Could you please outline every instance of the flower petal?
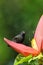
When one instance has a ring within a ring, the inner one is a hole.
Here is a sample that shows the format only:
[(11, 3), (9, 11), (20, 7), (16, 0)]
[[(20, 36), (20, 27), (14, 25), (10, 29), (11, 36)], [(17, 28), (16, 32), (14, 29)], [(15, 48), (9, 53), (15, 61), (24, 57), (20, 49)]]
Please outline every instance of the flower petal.
[(22, 44), (17, 43), (9, 40), (6, 38), (4, 38), (4, 41), (15, 50), (19, 53), (25, 56), (27, 56), (31, 54), (34, 56), (38, 55), (38, 51), (30, 47), (26, 46)]
[(36, 41), (36, 43), (38, 47), (39, 53), (41, 50), (41, 45), (43, 38), (43, 15), (42, 15), (37, 26), (34, 37)]

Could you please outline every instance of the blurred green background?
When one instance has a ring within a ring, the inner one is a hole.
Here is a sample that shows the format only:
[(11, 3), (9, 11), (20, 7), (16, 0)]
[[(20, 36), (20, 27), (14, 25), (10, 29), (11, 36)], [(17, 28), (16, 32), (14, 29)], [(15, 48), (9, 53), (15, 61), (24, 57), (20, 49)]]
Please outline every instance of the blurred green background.
[[(11, 62), (12, 61), (13, 63), (13, 60), (16, 56), (17, 55), (16, 52), (12, 50), (12, 49), (7, 46), (3, 39), (5, 37), (10, 38), (8, 39), (12, 39), (13, 35), (14, 36), (23, 30), (26, 31), (26, 37), (24, 43), (28, 45), (29, 45), (29, 38), (30, 40), (33, 36), (33, 31), (35, 31), (36, 27), (40, 17), (43, 13), (43, 0), (0, 0), (0, 65), (7, 65), (9, 61)], [(10, 62), (9, 65), (11, 65)], [(13, 65), (13, 64), (12, 63), (12, 65)]]

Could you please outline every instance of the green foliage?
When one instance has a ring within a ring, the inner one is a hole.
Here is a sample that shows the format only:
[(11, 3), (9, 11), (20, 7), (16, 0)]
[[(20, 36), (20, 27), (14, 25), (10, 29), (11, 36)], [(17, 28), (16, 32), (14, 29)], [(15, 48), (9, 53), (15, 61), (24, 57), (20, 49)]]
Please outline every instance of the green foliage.
[(39, 65), (38, 59), (34, 59), (36, 60), (32, 60), (28, 65)]
[(38, 56), (32, 57), (32, 55), (30, 55), (26, 57), (23, 56), (19, 54), (19, 56), (18, 54), (14, 62), (14, 65), (43, 65), (43, 54), (41, 52)]
[(18, 65), (24, 63), (25, 63), (30, 59), (32, 58), (32, 55), (25, 57), (20, 56), (22, 55), (18, 55), (14, 63), (14, 65)]
[[(16, 58), (14, 63), (14, 65), (39, 65), (39, 62), (37, 58), (36, 59), (32, 59), (32, 55), (30, 55), (26, 57), (21, 56), (20, 54)], [(32, 60), (31, 59), (32, 59)], [(30, 60), (31, 60), (31, 61)]]

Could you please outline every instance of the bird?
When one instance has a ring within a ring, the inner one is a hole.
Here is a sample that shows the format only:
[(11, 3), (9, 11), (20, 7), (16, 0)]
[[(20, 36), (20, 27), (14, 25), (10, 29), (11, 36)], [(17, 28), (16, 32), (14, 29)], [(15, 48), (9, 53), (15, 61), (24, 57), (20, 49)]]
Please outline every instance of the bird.
[[(12, 38), (12, 41), (18, 43), (22, 43), (22, 45), (25, 38), (25, 31), (22, 31), (22, 32), (18, 34)], [(10, 47), (9, 44), (8, 47)]]
[(25, 38), (25, 31), (22, 31), (22, 32), (13, 37), (12, 41), (16, 42), (17, 43), (23, 43), (23, 42)]

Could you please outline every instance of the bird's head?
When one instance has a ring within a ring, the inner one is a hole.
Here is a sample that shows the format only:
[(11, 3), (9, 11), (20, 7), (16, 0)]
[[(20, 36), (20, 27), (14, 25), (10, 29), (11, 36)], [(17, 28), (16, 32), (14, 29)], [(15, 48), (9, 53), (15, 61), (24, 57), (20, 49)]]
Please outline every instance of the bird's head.
[(25, 35), (25, 31), (22, 31), (21, 34), (24, 38)]

